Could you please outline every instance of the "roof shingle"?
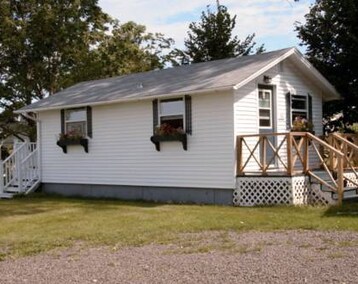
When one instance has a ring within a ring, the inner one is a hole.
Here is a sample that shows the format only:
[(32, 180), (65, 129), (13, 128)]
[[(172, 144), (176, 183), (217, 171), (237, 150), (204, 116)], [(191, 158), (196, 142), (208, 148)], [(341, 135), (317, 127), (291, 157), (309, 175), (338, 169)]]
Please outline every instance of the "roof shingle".
[(79, 83), (63, 90), (49, 97), (34, 103), (19, 110), (19, 112), (36, 111), (52, 108), (59, 108), (80, 105), (87, 105), (143, 98), (157, 96), (165, 96), (175, 94), (189, 94), (193, 92), (224, 88), (229, 87), (233, 87), (248, 78), (261, 69), (292, 49), (290, 48), (280, 50), (256, 55), (233, 58), (181, 66), (167, 69), (138, 73), (98, 80), (90, 81)]

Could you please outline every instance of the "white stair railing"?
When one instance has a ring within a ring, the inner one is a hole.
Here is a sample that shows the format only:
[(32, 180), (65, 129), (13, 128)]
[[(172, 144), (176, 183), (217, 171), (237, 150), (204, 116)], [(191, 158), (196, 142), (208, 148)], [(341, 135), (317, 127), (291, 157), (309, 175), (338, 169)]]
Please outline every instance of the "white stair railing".
[(11, 155), (4, 160), (0, 164), (0, 194), (4, 193), (11, 187), (16, 188), (18, 192), (27, 192), (34, 183), (39, 180), (38, 150), (36, 143), (24, 142), (26, 143), (18, 143), (14, 144), (14, 149)]
[(20, 167), (20, 171), (22, 180), (21, 187), (21, 192), (28, 193), (39, 183), (39, 179), (40, 175), (38, 163), (38, 148), (36, 148), (26, 157), (21, 162)]

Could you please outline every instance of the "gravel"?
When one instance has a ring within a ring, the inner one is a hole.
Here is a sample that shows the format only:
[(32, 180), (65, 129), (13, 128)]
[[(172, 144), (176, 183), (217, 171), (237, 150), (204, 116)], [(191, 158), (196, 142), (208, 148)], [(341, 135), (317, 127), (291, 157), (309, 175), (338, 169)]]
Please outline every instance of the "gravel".
[(287, 231), (278, 232), (249, 232), (245, 233), (225, 232), (206, 232), (181, 235), (175, 243), (162, 245), (154, 244), (137, 247), (114, 248), (110, 247), (89, 247), (79, 243), (73, 247), (65, 250), (57, 250), (33, 256), (0, 262), (0, 283), (104, 283), (358, 283), (358, 233), (352, 232)]

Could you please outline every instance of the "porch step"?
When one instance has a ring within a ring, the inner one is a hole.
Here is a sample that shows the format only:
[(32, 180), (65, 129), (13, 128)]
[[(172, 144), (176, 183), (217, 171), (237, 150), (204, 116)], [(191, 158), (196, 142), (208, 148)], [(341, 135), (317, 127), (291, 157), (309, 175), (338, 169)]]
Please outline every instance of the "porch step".
[(10, 193), (1, 193), (0, 195), (0, 199), (9, 199), (13, 198), (14, 194)]
[[(319, 190), (324, 193), (330, 193), (333, 200), (338, 200), (338, 194), (326, 186), (321, 184), (320, 182), (313, 177), (310, 178), (311, 184), (311, 185), (315, 185), (319, 186)], [(345, 185), (344, 190), (343, 200), (349, 200), (358, 199), (358, 188), (356, 187), (352, 187), (346, 186)], [(322, 171), (318, 170), (320, 171), (313, 171), (313, 173), (319, 177), (327, 182), (328, 184), (333, 185), (333, 183), (329, 176), (329, 175), (326, 171)]]
[[(344, 202), (345, 200), (358, 199), (358, 188), (355, 188), (347, 189), (345, 187), (344, 192), (343, 198)], [(332, 198), (335, 200), (339, 199), (338, 198), (338, 194), (334, 192), (330, 192), (332, 193)]]
[(14, 186), (6, 188), (6, 192), (9, 193), (20, 193), (20, 191), (18, 187), (17, 186)]
[(351, 198), (347, 198), (343, 199), (343, 202), (346, 203), (358, 203), (358, 197), (349, 197)]

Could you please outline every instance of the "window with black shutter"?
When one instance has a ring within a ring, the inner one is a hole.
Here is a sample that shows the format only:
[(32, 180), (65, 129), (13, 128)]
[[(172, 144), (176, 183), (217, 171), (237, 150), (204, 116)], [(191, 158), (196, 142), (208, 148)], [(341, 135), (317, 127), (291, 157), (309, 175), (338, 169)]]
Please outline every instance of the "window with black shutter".
[(192, 122), (191, 99), (190, 95), (183, 97), (170, 99), (154, 100), (153, 103), (153, 124), (154, 128), (159, 128), (164, 125), (167, 125), (172, 128), (184, 132), (188, 134), (192, 134)]
[(159, 121), (160, 125), (167, 124), (176, 129), (184, 129), (184, 120), (185, 110), (183, 97), (178, 99), (172, 99), (160, 100), (159, 105)]
[(296, 94), (287, 93), (286, 96), (288, 115), (288, 121), (289, 121), (291, 125), (297, 119), (301, 119), (312, 120), (312, 96), (309, 94), (306, 95)]
[(88, 137), (92, 138), (92, 110), (90, 106), (85, 107), (66, 109), (62, 109), (60, 115), (61, 113), (61, 133), (57, 142), (57, 145), (62, 148), (63, 151), (66, 155), (67, 151), (67, 147), (73, 145), (81, 145), (84, 149), (87, 154), (88, 152)]
[(90, 106), (86, 107), (66, 109), (61, 109), (61, 133), (72, 136), (77, 136), (88, 137), (92, 138), (92, 110)]
[(160, 142), (167, 141), (178, 141), (182, 142), (184, 150), (188, 149), (187, 148), (187, 134), (192, 135), (192, 116), (191, 97), (187, 95), (183, 97), (164, 99), (159, 99), (153, 100), (152, 104), (153, 108), (153, 135), (150, 140), (155, 144), (157, 150), (160, 151)]

